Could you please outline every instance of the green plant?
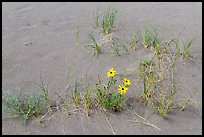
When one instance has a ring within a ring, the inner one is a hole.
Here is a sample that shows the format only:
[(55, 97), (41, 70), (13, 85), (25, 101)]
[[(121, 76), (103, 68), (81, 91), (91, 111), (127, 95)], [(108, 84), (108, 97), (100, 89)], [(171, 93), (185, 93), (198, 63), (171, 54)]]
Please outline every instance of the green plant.
[(189, 59), (190, 55), (189, 54), (189, 50), (192, 45), (193, 40), (188, 41), (185, 45), (184, 44), (182, 55), (182, 59), (186, 58)]
[(164, 41), (159, 40), (157, 37), (157, 36), (156, 34), (152, 43), (152, 48), (154, 52), (155, 53), (153, 54), (157, 56), (161, 54), (165, 54), (167, 51), (166, 52), (168, 45), (169, 44)]
[(78, 87), (79, 85), (78, 81), (75, 81), (75, 88), (73, 93), (72, 94), (72, 100), (76, 108), (77, 106), (78, 108), (80, 97), (80, 95)]
[(69, 115), (70, 115), (68, 104), (68, 100), (69, 96), (68, 94), (69, 88), (71, 84), (70, 79), (70, 74), (72, 70), (72, 65), (70, 69), (68, 72), (66, 82), (66, 89), (65, 93), (66, 91), (65, 95), (65, 99), (63, 99), (59, 93), (55, 93), (60, 99), (62, 103), (62, 105), (64, 108), (68, 116)]
[(145, 76), (144, 75), (145, 73), (146, 75), (151, 73), (152, 72), (152, 68), (155, 64), (152, 59), (142, 59), (144, 60), (140, 61), (138, 69), (138, 75), (141, 77)]
[(49, 112), (52, 112), (51, 103), (51, 102), (48, 96), (48, 85), (47, 83), (46, 87), (41, 79), (41, 85), (40, 86), (43, 91), (43, 95), (46, 102), (47, 106)]
[(99, 43), (97, 43), (93, 35), (91, 34), (89, 34), (89, 36), (93, 43), (89, 45), (93, 50), (94, 51), (94, 55), (98, 55), (102, 53), (101, 46)]
[(156, 90), (159, 86), (159, 85), (162, 81), (163, 77), (163, 74), (160, 69), (160, 61), (157, 66), (156, 63), (153, 59), (144, 59), (140, 61), (138, 68), (138, 75), (142, 83), (141, 84), (143, 85), (143, 89), (142, 94), (140, 93), (139, 99), (145, 104), (147, 105), (149, 101), (149, 98), (153, 96), (155, 94)]
[(178, 44), (176, 44), (176, 48), (174, 54), (173, 55), (173, 59), (172, 63), (171, 68), (174, 69), (176, 63), (179, 57), (180, 53), (180, 47), (179, 49)]
[(79, 26), (77, 24), (76, 31), (76, 47), (78, 47), (79, 43)]
[(60, 98), (62, 105), (62, 106), (65, 110), (68, 116), (69, 115), (70, 115), (68, 104), (68, 100), (66, 99), (64, 100), (59, 93), (54, 93)]
[(116, 55), (120, 56), (119, 52), (121, 48), (122, 47), (118, 44), (120, 43), (117, 43), (111, 39), (110, 38), (111, 43), (111, 47), (115, 55)]
[(151, 45), (153, 44), (153, 41), (154, 43), (157, 37), (157, 33), (155, 33), (156, 29), (154, 31), (150, 30), (147, 26), (144, 26), (142, 34), (143, 40), (143, 45), (146, 49), (147, 48)]
[[(130, 84), (130, 80), (124, 78), (124, 82), (121, 86), (120, 84), (118, 90), (120, 92), (117, 92), (113, 91), (117, 89), (117, 79), (114, 78), (116, 71), (112, 68), (110, 69), (109, 70), (107, 74), (109, 78), (110, 77), (111, 77), (108, 82), (107, 85), (103, 85), (101, 88), (101, 82), (95, 86), (97, 86), (97, 97), (100, 108), (101, 107), (106, 110), (107, 109), (108, 109), (112, 110), (117, 111), (124, 108), (124, 104), (127, 100), (126, 98), (125, 100), (124, 93), (125, 95), (127, 91)], [(100, 79), (99, 80), (100, 82)]]
[(84, 104), (85, 112), (87, 115), (88, 117), (89, 115), (89, 111), (91, 104), (91, 92), (92, 91), (88, 90), (85, 92), (84, 100)]
[(176, 91), (176, 87), (174, 85), (170, 92), (169, 96), (167, 96), (166, 90), (164, 87), (163, 90), (162, 89), (161, 93), (158, 97), (154, 97), (152, 101), (152, 105), (155, 110), (165, 118), (167, 118), (168, 113), (171, 109), (172, 108), (171, 106), (173, 98), (174, 94), (175, 96)]
[(113, 8), (114, 9), (109, 8), (108, 11), (105, 12), (102, 16), (102, 26), (104, 35), (108, 35), (110, 33), (110, 29), (114, 27), (115, 23), (116, 17), (118, 10), (117, 10)]
[(137, 44), (139, 40), (138, 36), (139, 32), (137, 32), (137, 34), (133, 36), (132, 34), (131, 37), (131, 43), (130, 41), (131, 47), (129, 48), (133, 48), (135, 51), (137, 48)]
[(100, 25), (100, 23), (101, 15), (99, 15), (99, 11), (97, 9), (96, 13), (94, 12), (93, 11), (94, 22), (96, 24), (91, 26), (95, 29), (98, 29)]
[(3, 99), (4, 110), (9, 116), (13, 117), (17, 117), (24, 121), (25, 122), (30, 118), (34, 116), (37, 118), (39, 118), (41, 112), (45, 107), (45, 98), (41, 95), (24, 96), (24, 101), (18, 94), (18, 96), (10, 94), (7, 94)]
[(127, 53), (128, 51), (128, 49), (125, 43), (119, 40), (112, 39), (110, 36), (108, 41), (110, 44), (110, 46), (114, 53), (116, 55), (120, 56), (120, 50), (125, 49)]

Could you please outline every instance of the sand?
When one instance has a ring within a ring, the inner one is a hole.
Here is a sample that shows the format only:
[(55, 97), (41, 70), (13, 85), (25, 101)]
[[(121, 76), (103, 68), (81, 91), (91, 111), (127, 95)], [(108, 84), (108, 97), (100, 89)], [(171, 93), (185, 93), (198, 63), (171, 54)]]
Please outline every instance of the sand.
[[(71, 73), (71, 79), (79, 79), (85, 77), (86, 73), (95, 80), (98, 73), (102, 74), (107, 72), (109, 68), (115, 65), (118, 72), (127, 69), (127, 65), (131, 70), (131, 64), (138, 63), (139, 59), (144, 55), (144, 51), (140, 50), (114, 58), (113, 54), (106, 53), (96, 57), (80, 48), (76, 48), (75, 36), (77, 24), (80, 28), (79, 39), (79, 46), (89, 42), (88, 35), (93, 29), (90, 24), (93, 23), (93, 11), (99, 8), (106, 9), (110, 6), (118, 9), (119, 13), (117, 22), (121, 26), (117, 29), (125, 29), (135, 34), (147, 22), (153, 26), (159, 26), (163, 31), (163, 36), (168, 39), (176, 37), (182, 31), (181, 40), (184, 41), (196, 37), (190, 52), (198, 57), (193, 64), (186, 62), (176, 66), (175, 70), (178, 87), (180, 93), (187, 97), (195, 90), (199, 91), (193, 99), (202, 103), (202, 7), (202, 3), (166, 3), (162, 2), (154, 3), (124, 3), (92, 3), (86, 2), (80, 3), (38, 3), (40, 2), (32, 3), (2, 3), (2, 94), (6, 93), (7, 91), (16, 92), (16, 90), (20, 90), (29, 94), (39, 92), (32, 82), (40, 83), (40, 76), (44, 81), (49, 82), (50, 97), (57, 98), (55, 93), (64, 94), (66, 80), (66, 76), (71, 66), (73, 66), (73, 70)], [(164, 119), (160, 116), (156, 114), (152, 114), (151, 108), (145, 107), (134, 101), (134, 107), (137, 113), (147, 119), (162, 130), (158, 130), (145, 124), (132, 122), (134, 119), (126, 110), (121, 114), (109, 113), (107, 117), (116, 134), (202, 134), (202, 113), (192, 106), (188, 106), (183, 112), (177, 109), (170, 113), (168, 119)], [(2, 122), (2, 134), (114, 134), (107, 123), (104, 115), (99, 111), (88, 117), (84, 116), (80, 113), (73, 114), (68, 118), (63, 112), (56, 112), (53, 116), (39, 124), (34, 120), (29, 121), (26, 125), (22, 124), (18, 119), (12, 118), (7, 118), (3, 113)], [(132, 88), (127, 94), (128, 97), (135, 97), (138, 93)], [(187, 89), (189, 90), (182, 90), (182, 88)]]

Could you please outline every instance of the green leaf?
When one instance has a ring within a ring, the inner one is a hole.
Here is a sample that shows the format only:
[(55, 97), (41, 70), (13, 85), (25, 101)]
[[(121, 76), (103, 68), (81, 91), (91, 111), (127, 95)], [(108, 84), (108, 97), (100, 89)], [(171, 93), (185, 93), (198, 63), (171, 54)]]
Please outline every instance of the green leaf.
[(104, 84), (104, 91), (108, 90), (107, 89), (107, 88)]
[(109, 81), (107, 86), (108, 88), (109, 89), (110, 89), (111, 81)]

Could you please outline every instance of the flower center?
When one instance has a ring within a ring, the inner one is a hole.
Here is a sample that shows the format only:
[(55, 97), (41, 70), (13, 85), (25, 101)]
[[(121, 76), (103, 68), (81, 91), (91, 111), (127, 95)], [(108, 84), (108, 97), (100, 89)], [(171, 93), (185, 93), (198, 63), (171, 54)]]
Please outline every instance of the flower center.
[(126, 82), (128, 82), (127, 79)]
[(112, 72), (109, 73), (112, 74)]
[(121, 89), (124, 90), (124, 88)]

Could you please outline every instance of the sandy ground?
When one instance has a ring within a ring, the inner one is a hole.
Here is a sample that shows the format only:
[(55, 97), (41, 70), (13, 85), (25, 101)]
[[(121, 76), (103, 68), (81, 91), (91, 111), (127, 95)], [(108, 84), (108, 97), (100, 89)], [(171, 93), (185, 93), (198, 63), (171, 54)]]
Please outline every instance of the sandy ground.
[[(202, 3), (36, 3), (18, 3), (2, 3), (2, 9), (2, 90), (3, 94), (9, 91), (21, 89), (22, 92), (32, 93), (37, 92), (31, 82), (40, 83), (40, 75), (46, 81), (50, 82), (50, 97), (56, 98), (55, 92), (64, 93), (67, 73), (71, 65), (74, 68), (71, 74), (71, 79), (78, 79), (84, 77), (86, 73), (91, 77), (95, 77), (99, 73), (101, 74), (106, 73), (109, 68), (116, 64), (116, 71), (122, 71), (132, 64), (138, 63), (139, 59), (145, 54), (142, 50), (136, 51), (129, 54), (124, 54), (119, 57), (115, 58), (115, 64), (113, 61), (114, 58), (112, 54), (103, 54), (97, 57), (92, 56), (91, 54), (75, 46), (75, 39), (76, 25), (80, 26), (79, 43), (79, 47), (84, 43), (88, 43), (88, 33), (93, 30), (90, 24), (94, 22), (92, 14), (97, 8), (106, 9), (110, 6), (118, 9), (119, 13), (117, 21), (120, 25), (119, 29), (126, 29), (135, 34), (144, 24), (147, 20), (151, 25), (161, 27), (164, 31), (162, 35), (169, 39), (175, 37), (182, 31), (181, 39), (184, 41), (196, 37), (196, 39), (191, 50), (192, 54), (198, 56), (194, 64), (188, 63), (187, 62), (177, 66), (175, 72), (178, 86), (180, 85), (180, 93), (184, 95), (189, 96), (192, 91), (199, 90), (199, 92), (193, 99), (197, 101), (202, 102), (202, 33)], [(135, 102), (134, 106), (136, 111), (145, 118), (151, 117), (147, 119), (160, 128), (160, 131), (150, 126), (140, 123), (134, 123), (130, 121), (134, 119), (125, 112), (121, 114), (108, 114), (107, 118), (117, 134), (202, 134), (202, 113), (198, 111), (192, 106), (187, 107), (186, 111), (175, 110), (169, 114), (169, 119), (163, 119), (161, 116), (154, 114), (150, 116), (151, 112), (150, 108), (144, 107)], [(113, 134), (111, 129), (108, 125), (103, 114), (98, 112), (87, 118), (79, 113), (72, 115), (68, 119), (63, 113), (57, 112), (50, 119), (45, 121), (39, 125), (34, 120), (29, 121), (26, 126), (16, 119), (7, 118), (3, 114), (2, 121), (2, 134)], [(132, 97), (136, 96), (136, 91), (132, 89), (126, 95)], [(182, 90), (182, 86), (189, 90)], [(27, 45), (24, 43), (33, 43)]]

